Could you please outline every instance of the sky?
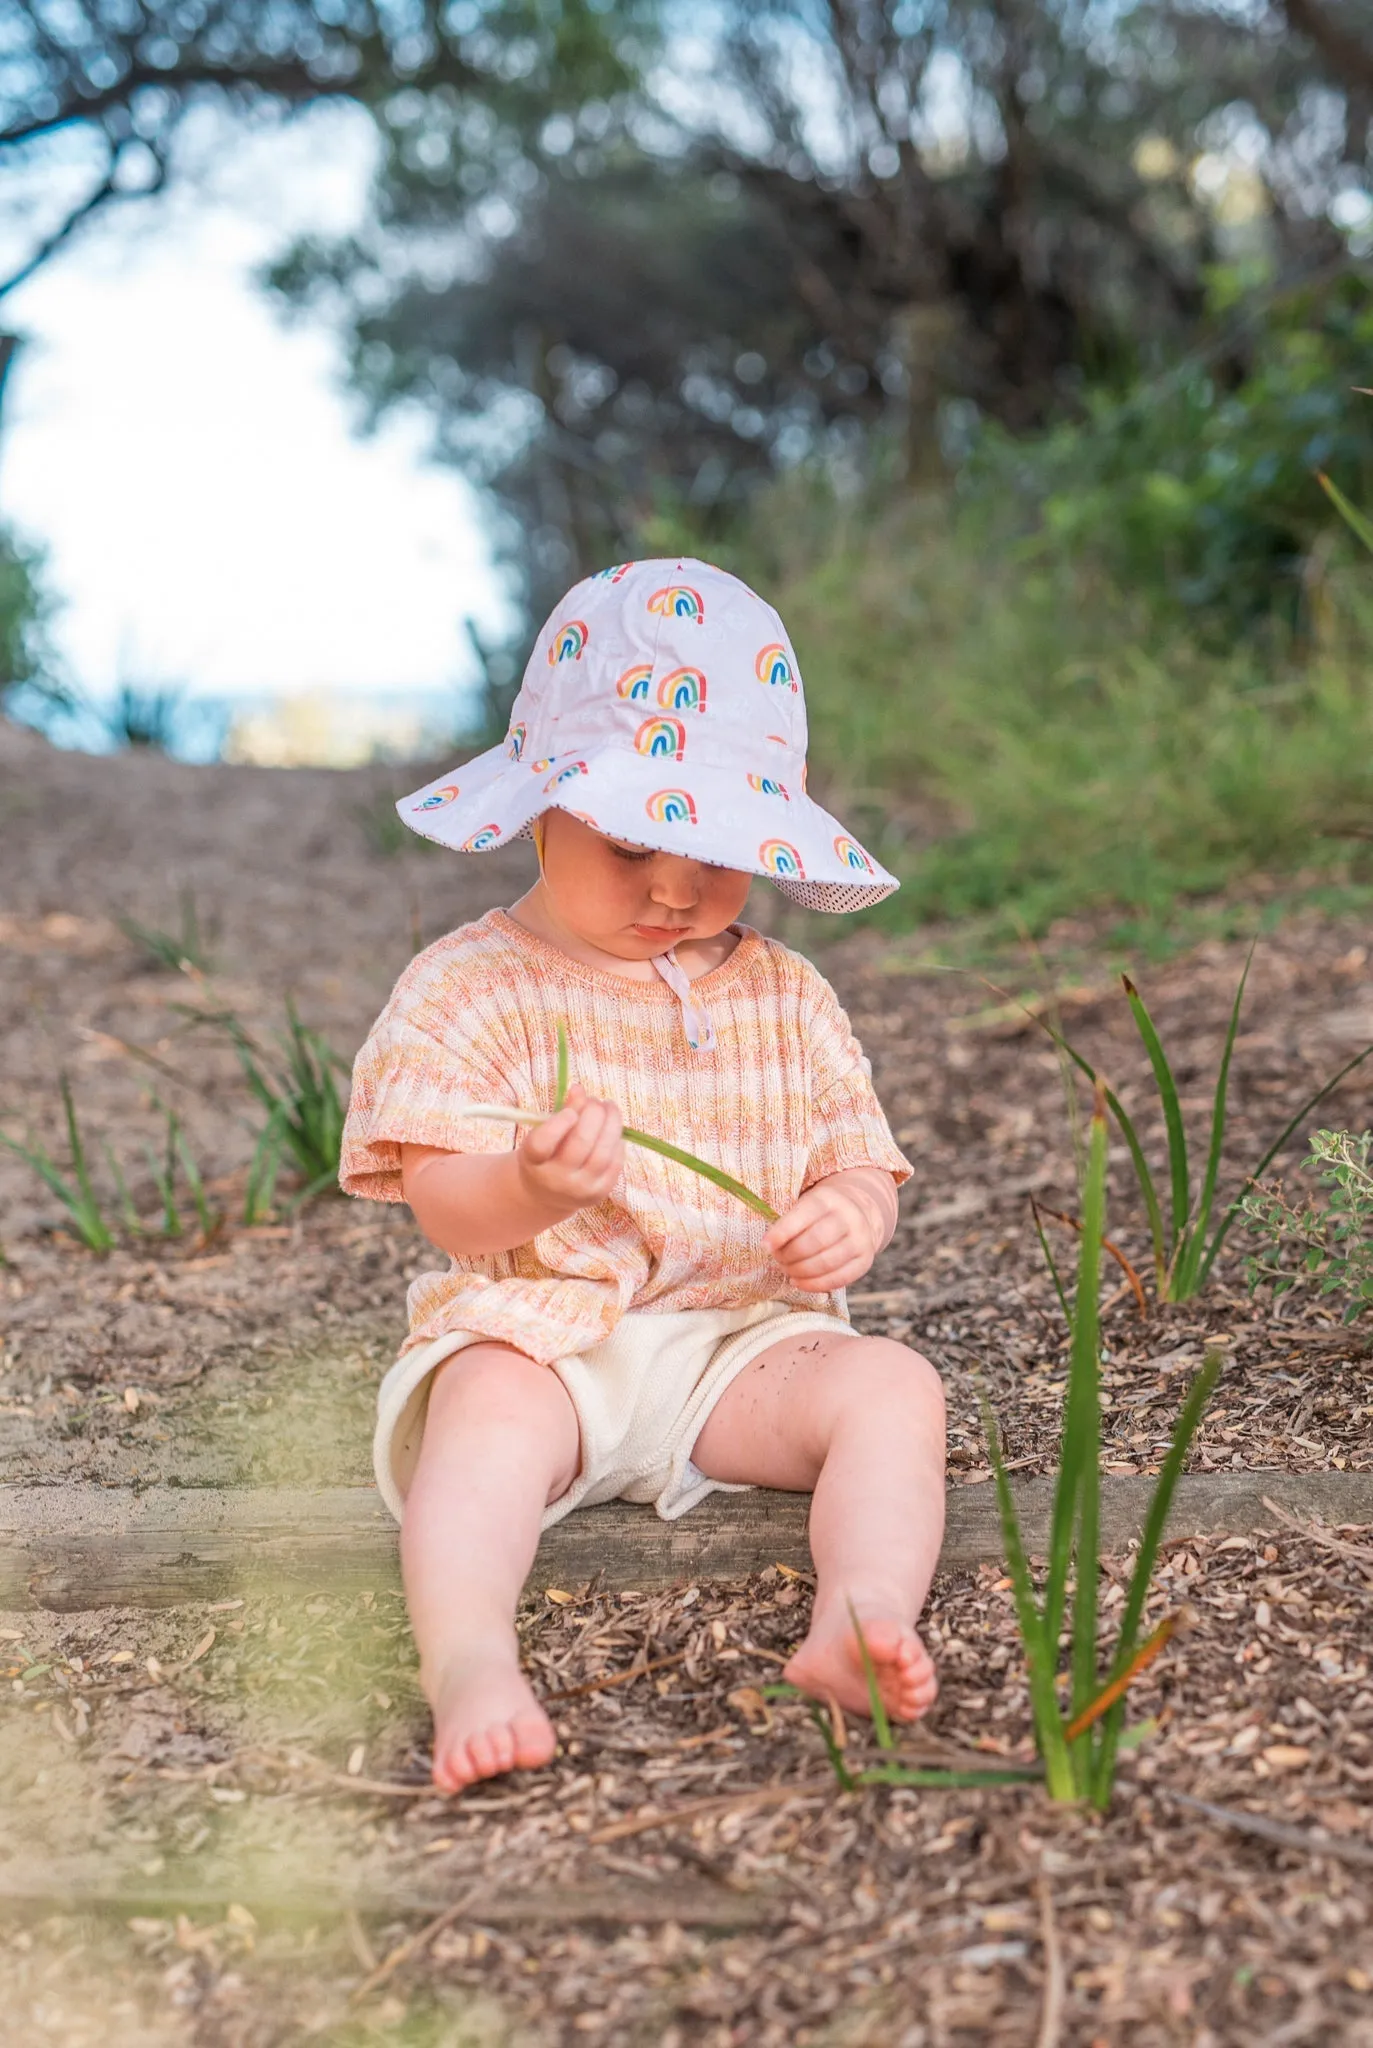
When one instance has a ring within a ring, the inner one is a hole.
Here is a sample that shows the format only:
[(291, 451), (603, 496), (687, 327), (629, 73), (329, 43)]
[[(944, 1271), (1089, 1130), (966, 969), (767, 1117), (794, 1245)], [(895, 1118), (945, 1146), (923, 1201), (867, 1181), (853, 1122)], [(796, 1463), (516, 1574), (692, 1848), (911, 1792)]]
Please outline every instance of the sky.
[(47, 583), (62, 602), (51, 633), (67, 675), (90, 694), (107, 695), (124, 682), (234, 701), (341, 693), (359, 700), (427, 694), (450, 701), (475, 673), (464, 617), (490, 635), (509, 623), (505, 597), (485, 541), (482, 502), (453, 471), (426, 463), (426, 422), (412, 415), (363, 438), (356, 404), (344, 389), (341, 344), (321, 323), (288, 325), (252, 274), (301, 231), (341, 232), (361, 215), (372, 159), (371, 125), (357, 109), (330, 105), (285, 126), (224, 136), (223, 123), (188, 141), (186, 174), (166, 196), (109, 210), (5, 302), (6, 322), (28, 337), (7, 388), (0, 446), (0, 518), (48, 551)]

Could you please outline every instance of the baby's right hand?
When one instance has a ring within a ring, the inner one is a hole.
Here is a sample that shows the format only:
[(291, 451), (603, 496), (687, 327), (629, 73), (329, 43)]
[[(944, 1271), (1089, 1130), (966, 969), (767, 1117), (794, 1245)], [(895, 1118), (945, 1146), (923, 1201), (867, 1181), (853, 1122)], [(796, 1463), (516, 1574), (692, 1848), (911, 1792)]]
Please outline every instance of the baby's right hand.
[(515, 1155), (523, 1182), (532, 1194), (567, 1213), (600, 1202), (611, 1192), (623, 1168), (622, 1114), (614, 1103), (592, 1099), (575, 1083), (569, 1090), (564, 1108), (543, 1124), (528, 1130)]

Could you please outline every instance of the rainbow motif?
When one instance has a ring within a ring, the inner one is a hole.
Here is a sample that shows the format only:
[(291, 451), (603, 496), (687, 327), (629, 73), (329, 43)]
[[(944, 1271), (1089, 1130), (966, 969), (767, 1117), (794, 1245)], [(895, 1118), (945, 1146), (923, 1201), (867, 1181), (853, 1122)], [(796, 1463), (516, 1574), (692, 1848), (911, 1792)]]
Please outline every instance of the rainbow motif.
[(835, 852), (849, 868), (869, 874), (873, 873), (873, 862), (860, 846), (845, 835), (838, 835), (833, 841)]
[(637, 664), (626, 670), (617, 680), (615, 687), (619, 698), (630, 700), (646, 700), (649, 695), (652, 673), (652, 664)]
[(760, 682), (772, 686), (785, 686), (795, 690), (797, 686), (790, 657), (785, 647), (780, 643), (770, 643), (761, 649), (755, 659), (755, 673)]
[(434, 810), (445, 806), (455, 800), (460, 793), (459, 785), (449, 785), (433, 792), (411, 808), (416, 813)]
[(692, 667), (681, 667), (664, 677), (658, 685), (658, 704), (670, 709), (706, 711), (707, 680), (704, 673)]
[(530, 774), (539, 774), (545, 772), (558, 757), (554, 756), (536, 760), (530, 764)]
[(488, 849), (498, 841), (501, 835), (499, 826), (493, 823), (484, 826), (463, 842), (459, 850), (469, 852), (479, 852)]
[(674, 788), (657, 791), (646, 800), (645, 809), (649, 818), (658, 823), (688, 823), (694, 825), (697, 821), (697, 811), (692, 796), (684, 790)]
[(612, 583), (618, 583), (634, 565), (631, 561), (616, 565), (612, 565), (597, 572), (594, 580), (607, 580)]
[(589, 640), (589, 630), (585, 623), (577, 619), (572, 619), (559, 626), (555, 631), (548, 652), (549, 665), (554, 665), (566, 659), (579, 660)]
[(545, 786), (545, 793), (550, 793), (562, 783), (587, 772), (587, 765), (585, 761), (575, 761), (561, 768), (553, 775)]
[(759, 849), (759, 862), (767, 873), (789, 878), (804, 879), (805, 870), (799, 853), (796, 848), (786, 841), (775, 839), (763, 841)]
[(671, 755), (680, 760), (685, 752), (686, 730), (680, 719), (656, 717), (644, 721), (636, 731), (635, 748), (642, 754), (653, 756)]
[(749, 786), (758, 793), (773, 796), (779, 795), (785, 800), (790, 800), (788, 791), (783, 784), (768, 776), (749, 773), (747, 779)]
[(699, 624), (704, 623), (704, 604), (699, 592), (689, 586), (668, 586), (653, 593), (646, 606), (650, 612), (658, 615), (694, 621)]
[(527, 738), (527, 727), (522, 721), (511, 726), (507, 736), (506, 749), (509, 757), (516, 762), (520, 760)]

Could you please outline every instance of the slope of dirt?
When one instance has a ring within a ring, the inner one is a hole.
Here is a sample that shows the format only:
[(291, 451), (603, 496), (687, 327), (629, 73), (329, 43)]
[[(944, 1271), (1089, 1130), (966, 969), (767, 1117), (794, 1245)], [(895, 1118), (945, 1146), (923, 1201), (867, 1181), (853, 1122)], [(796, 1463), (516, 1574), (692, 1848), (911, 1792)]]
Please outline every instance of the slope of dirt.
[[(805, 1626), (808, 1585), (785, 1575), (641, 1600), (572, 1587), (526, 1615), (526, 1648), (545, 1691), (565, 1691), (665, 1656), (670, 1668), (557, 1704), (564, 1749), (550, 1773), (452, 1804), (423, 1793), (427, 1730), (401, 1612), (387, 1596), (258, 1599), (212, 1611), (0, 1618), (0, 1774), (7, 1811), (0, 1894), (33, 1893), (0, 1941), (0, 1993), (24, 2043), (55, 2039), (266, 2048), (289, 2042), (776, 2044), (1154, 2043), (1204, 2048), (1301, 2041), (1373, 2048), (1370, 1911), (1373, 1553), (1366, 1533), (1272, 1531), (1174, 1549), (1157, 1608), (1191, 1607), (1196, 1624), (1140, 1687), (1145, 1732), (1110, 1818), (1052, 1812), (1036, 1788), (834, 1796), (806, 1715), (760, 1690)], [(404, 1281), (430, 1259), (404, 1212), (322, 1199), (291, 1222), (237, 1224), (259, 1116), (224, 1037), (185, 1015), (224, 1003), (269, 1036), (288, 998), (348, 1056), (415, 945), (523, 887), (530, 859), (380, 851), (391, 775), (256, 771), (64, 755), (0, 725), (0, 1129), (64, 1150), (57, 1079), (67, 1071), (101, 1185), (109, 1144), (150, 1227), (158, 1206), (142, 1148), (162, 1142), (161, 1100), (176, 1105), (224, 1223), (211, 1237), (144, 1235), (97, 1259), (60, 1228), (60, 1206), (16, 1157), (0, 1153), (0, 1480), (365, 1485), (372, 1393), (402, 1330)], [(950, 1387), (954, 1484), (987, 1483), (975, 1387), (988, 1386), (1017, 1470), (1052, 1466), (1064, 1361), (1062, 1319), (1027, 1216), (1028, 1196), (1071, 1210), (1076, 1176), (1059, 1064), (1048, 1041), (967, 976), (934, 971), (920, 947), (792, 919), (760, 884), (750, 918), (818, 949), (868, 1048), (894, 1126), (917, 1167), (896, 1240), (854, 1298), (855, 1319), (924, 1347)], [(1189, 1375), (1211, 1346), (1229, 1362), (1192, 1466), (1367, 1469), (1373, 1461), (1370, 1335), (1309, 1295), (1250, 1298), (1237, 1243), (1197, 1302), (1140, 1314), (1126, 1286), (1108, 1308), (1103, 1430), (1113, 1470), (1155, 1470)], [(1314, 1086), (1373, 1036), (1369, 933), (1310, 916), (1268, 935), (1256, 955), (1236, 1061), (1229, 1157), (1251, 1163)], [(1005, 1580), (993, 1571), (942, 1579), (931, 1615), (946, 1684), (929, 1743), (1011, 1762), (1028, 1758), (1026, 1695)], [(1244, 948), (1216, 942), (1140, 977), (1200, 1129)], [(1064, 931), (1045, 952), (1072, 1035), (1133, 1109), (1147, 1103), (1148, 1065), (1091, 934)], [(214, 958), (209, 980), (151, 968), (118, 920), (175, 929), (188, 889)], [(1113, 1164), (1111, 1232), (1143, 1272), (1148, 1243), (1123, 1154)], [(1317, 1120), (1364, 1129), (1373, 1120), (1373, 1062), (1346, 1081)], [(461, 1910), (401, 1956), (436, 1893)], [(999, 978), (1032, 992), (1037, 966), (1012, 957)], [(1225, 1825), (1177, 1802), (1183, 1793), (1229, 1808)], [(1237, 1832), (1246, 1818), (1293, 1831), (1288, 1842)]]

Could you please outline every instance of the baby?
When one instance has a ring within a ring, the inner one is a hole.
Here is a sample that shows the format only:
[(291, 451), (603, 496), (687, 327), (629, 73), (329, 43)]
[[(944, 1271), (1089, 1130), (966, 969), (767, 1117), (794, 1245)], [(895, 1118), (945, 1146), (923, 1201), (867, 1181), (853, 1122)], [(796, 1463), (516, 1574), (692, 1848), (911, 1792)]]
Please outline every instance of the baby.
[[(934, 1702), (936, 1675), (916, 1629), (943, 1537), (944, 1419), (938, 1374), (908, 1346), (853, 1330), (844, 1297), (892, 1237), (908, 1164), (892, 1140), (860, 1048), (831, 988), (808, 961), (738, 921), (756, 873), (806, 907), (839, 912), (879, 901), (898, 884), (805, 793), (806, 722), (798, 667), (779, 616), (736, 578), (693, 559), (623, 564), (576, 585), (538, 636), (503, 744), (400, 802), (400, 815), (421, 834), (468, 853), (533, 836), (541, 877), (520, 900), (454, 932), (411, 961), (358, 1057), (343, 1148), (345, 1191), (405, 1203), (450, 1264), (411, 1285), (409, 1338), (381, 1389), (374, 1459), (381, 1493), (400, 1523), (404, 1584), (435, 1724), (433, 1779), (445, 1791), (552, 1757), (556, 1735), (520, 1667), (513, 1615), (542, 1530), (582, 1504), (626, 1498), (674, 1519), (712, 1491), (757, 1485), (814, 1492), (808, 1533), (818, 1577), (811, 1626), (785, 1673), (803, 1691), (862, 1713), (869, 1705), (857, 1616), (888, 1714), (910, 1721)], [(771, 1226), (735, 1196), (675, 1162), (622, 1139), (625, 1126), (667, 1139), (725, 1169), (777, 1212)], [(535, 1127), (463, 1115), (472, 1103), (551, 1113), (558, 1096), (558, 1025), (566, 1027), (574, 1080), (563, 1107)]]

